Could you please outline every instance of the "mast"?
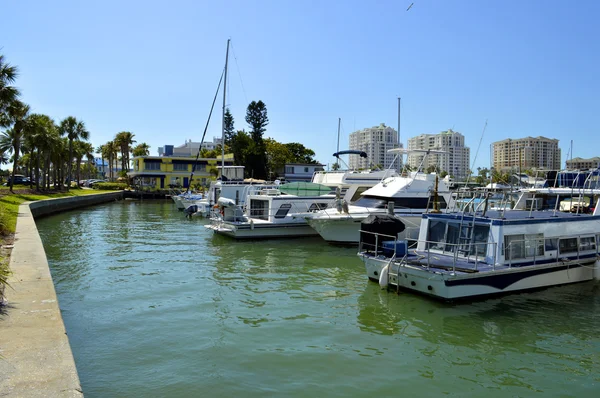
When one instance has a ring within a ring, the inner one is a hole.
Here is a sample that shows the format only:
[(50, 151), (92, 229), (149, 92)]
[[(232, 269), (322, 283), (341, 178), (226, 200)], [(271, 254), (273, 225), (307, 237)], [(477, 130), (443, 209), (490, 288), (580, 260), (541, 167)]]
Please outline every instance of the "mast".
[[(401, 139), (400, 132), (400, 122), (401, 102), (401, 97), (398, 97), (398, 148), (401, 148), (401, 144), (400, 137)], [(398, 161), (399, 168), (398, 166), (398, 172), (400, 172), (402, 167), (402, 156), (399, 152)]]
[(223, 105), (222, 112), (222, 144), (221, 142), (222, 150), (222, 162), (221, 179), (223, 182), (224, 173), (224, 169), (225, 165), (224, 160), (225, 151), (224, 147), (225, 145), (224, 141), (225, 135), (225, 122), (226, 100), (226, 87), (227, 79), (228, 59), (228, 55), (230, 39), (228, 39), (227, 42), (226, 59), (225, 63), (224, 76)]
[[(337, 152), (335, 153), (339, 153), (339, 146), (340, 134), (341, 118), (338, 118), (338, 127), (337, 144)], [(338, 165), (338, 169), (339, 167), (339, 156), (338, 156), (336, 164)]]

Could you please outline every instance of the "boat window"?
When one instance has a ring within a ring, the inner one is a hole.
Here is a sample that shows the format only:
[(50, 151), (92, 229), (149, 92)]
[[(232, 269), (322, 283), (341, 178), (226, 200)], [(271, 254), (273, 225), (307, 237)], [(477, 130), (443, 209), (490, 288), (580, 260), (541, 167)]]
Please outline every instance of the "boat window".
[(309, 208), (308, 211), (311, 212), (316, 212), (316, 211), (325, 209), (329, 206), (328, 205), (327, 203), (312, 203)]
[(442, 221), (438, 221), (430, 220), (429, 222), (428, 235), (427, 239), (428, 243), (427, 245), (429, 249), (440, 250), (444, 250), (444, 240), (446, 229), (446, 223)]
[(556, 238), (552, 238), (548, 239), (545, 239), (545, 250), (548, 251), (553, 251), (558, 250), (558, 239)]
[(505, 251), (505, 258), (508, 260), (521, 259), (525, 257), (524, 250), (524, 235), (507, 235), (504, 237)]
[(284, 218), (292, 207), (291, 204), (287, 203), (289, 204), (282, 204), (276, 213), (274, 217), (277, 218)]
[[(444, 196), (438, 195), (438, 209), (445, 209), (447, 206)], [(429, 204), (429, 209), (434, 209), (434, 203), (435, 199), (433, 195), (430, 197)]]
[(473, 244), (471, 252), (472, 255), (484, 256), (486, 254), (486, 250), (488, 241), (489, 233), (489, 225), (475, 225), (473, 237)]
[(459, 224), (455, 223), (448, 223), (448, 225), (446, 235), (446, 244), (445, 251), (450, 252), (454, 252), (455, 249), (458, 242), (459, 232)]
[(352, 203), (356, 201), (360, 198), (361, 194), (371, 187), (363, 186), (359, 187), (358, 187), (356, 191), (350, 199), (350, 203)]
[(577, 238), (568, 238), (564, 239), (560, 239), (559, 244), (560, 254), (566, 253), (570, 253), (577, 252), (578, 250)]
[[(357, 206), (359, 206), (379, 209), (383, 209), (387, 208), (388, 202), (393, 201), (395, 209), (426, 209), (428, 204), (428, 198), (416, 197), (392, 198), (369, 196), (364, 196), (353, 203)], [(441, 202), (439, 206), (443, 206)], [(445, 208), (444, 206), (439, 208)]]
[(544, 254), (544, 241), (543, 234), (542, 233), (538, 234), (533, 234), (525, 235), (525, 243), (526, 257), (530, 257), (541, 256)]
[(505, 236), (505, 256), (507, 260), (521, 259), (531, 257), (542, 256), (544, 253), (544, 241), (543, 234), (532, 234), (524, 235), (518, 234), (520, 235), (509, 235)]
[(597, 234), (596, 237), (596, 246), (597, 248), (600, 247), (600, 234)]
[(580, 246), (579, 246), (581, 251), (594, 250), (596, 249), (595, 237), (581, 237), (580, 240)]
[(266, 220), (268, 220), (268, 216), (267, 212), (268, 206), (267, 201), (261, 200), (251, 199), (250, 204), (250, 217), (255, 218)]

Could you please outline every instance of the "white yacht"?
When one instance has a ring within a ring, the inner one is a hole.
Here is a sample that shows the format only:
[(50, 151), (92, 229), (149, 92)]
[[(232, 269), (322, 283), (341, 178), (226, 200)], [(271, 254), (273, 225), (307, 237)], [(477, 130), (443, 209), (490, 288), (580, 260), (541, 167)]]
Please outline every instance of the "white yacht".
[(390, 287), (397, 290), (407, 290), (445, 300), (454, 300), (501, 294), (585, 281), (600, 277), (598, 260), (600, 237), (600, 215), (583, 216), (573, 213), (541, 211), (491, 211), (480, 214), (453, 213), (441, 214), (428, 213), (423, 216), (418, 241), (398, 242), (395, 231), (377, 232), (378, 226), (371, 227), (365, 223), (358, 255), (365, 265), (368, 278), (379, 282), (382, 287)]
[[(439, 179), (436, 173), (427, 174), (420, 171), (416, 171), (385, 178), (375, 186), (361, 193), (357, 200), (342, 207), (331, 208), (310, 214), (300, 215), (306, 219), (307, 223), (327, 241), (331, 243), (358, 245), (360, 233), (360, 222), (373, 214), (382, 214), (387, 212), (388, 207), (393, 207), (393, 212), (408, 227), (402, 236), (416, 238), (422, 214), (430, 209), (443, 210), (454, 207), (454, 199), (450, 191), (448, 179)], [(416, 153), (423, 154), (423, 162), (429, 154), (446, 153), (441, 151), (431, 150), (415, 150), (394, 149), (387, 151), (402, 154)]]
[[(357, 244), (359, 240), (360, 222), (372, 214), (381, 214), (386, 213), (388, 206), (393, 206), (394, 215), (399, 218), (408, 227), (404, 234), (408, 237), (416, 238), (422, 214), (435, 206), (441, 211), (452, 205), (453, 199), (446, 180), (439, 179), (435, 173), (429, 174), (418, 172), (412, 172), (405, 176), (388, 177), (373, 187), (363, 192), (359, 199), (345, 208), (331, 208), (310, 214), (302, 215), (310, 226), (316, 230), (325, 240), (332, 243), (351, 244)], [(437, 182), (437, 196), (434, 191)]]
[[(303, 218), (293, 218), (292, 214), (309, 212), (327, 208), (334, 205), (336, 196), (330, 187), (322, 185), (307, 183), (292, 183), (283, 185), (275, 189), (265, 189), (247, 196), (244, 206), (238, 204), (233, 200), (221, 197), (218, 201), (219, 212), (211, 217), (211, 223), (205, 227), (212, 230), (217, 234), (228, 236), (237, 239), (287, 238), (309, 236), (313, 236), (317, 233), (305, 223)], [(287, 192), (298, 191), (299, 184), (303, 186), (305, 192), (293, 194)]]

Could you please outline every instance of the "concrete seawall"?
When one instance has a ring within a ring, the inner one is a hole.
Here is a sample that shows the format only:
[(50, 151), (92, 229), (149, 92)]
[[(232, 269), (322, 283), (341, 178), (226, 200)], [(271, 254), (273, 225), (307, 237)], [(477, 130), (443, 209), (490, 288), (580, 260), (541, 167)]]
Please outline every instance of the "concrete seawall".
[(75, 364), (61, 314), (46, 256), (35, 222), (34, 218), (72, 209), (123, 199), (123, 192), (92, 195), (52, 199), (22, 204), (19, 208), (15, 236), (15, 240), (10, 259), (10, 267), (12, 274), (5, 292), (8, 302), (8, 306), (0, 308), (0, 397), (83, 397)]

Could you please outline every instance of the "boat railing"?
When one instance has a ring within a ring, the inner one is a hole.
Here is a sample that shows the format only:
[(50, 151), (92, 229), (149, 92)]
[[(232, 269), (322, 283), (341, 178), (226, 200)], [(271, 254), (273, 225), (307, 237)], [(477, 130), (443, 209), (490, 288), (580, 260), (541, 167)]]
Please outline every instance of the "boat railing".
[[(473, 271), (478, 271), (480, 264), (484, 263), (492, 266), (495, 271), (497, 260), (497, 242), (491, 242), (470, 243), (465, 253), (465, 243), (447, 243), (438, 241), (434, 241), (406, 238), (406, 251), (410, 248), (417, 257), (417, 262), (428, 270), (433, 267), (438, 268), (442, 266), (456, 272), (457, 268), (464, 269), (459, 263), (465, 261), (473, 264)], [(392, 251), (390, 247), (383, 247), (382, 242), (389, 241), (396, 241), (398, 236), (394, 236), (361, 230), (361, 238), (359, 244), (359, 253), (368, 253), (376, 256), (388, 254), (389, 255), (393, 254), (395, 258), (399, 257), (396, 252), (397, 248), (395, 244)], [(440, 254), (452, 259), (451, 267), (445, 264), (441, 264), (440, 259)], [(364, 242), (363, 235), (374, 235), (375, 244)], [(404, 258), (400, 266), (408, 265), (406, 258)], [(424, 250), (415, 249), (420, 243)], [(487, 261), (488, 257), (488, 253), (493, 253), (489, 262)]]

